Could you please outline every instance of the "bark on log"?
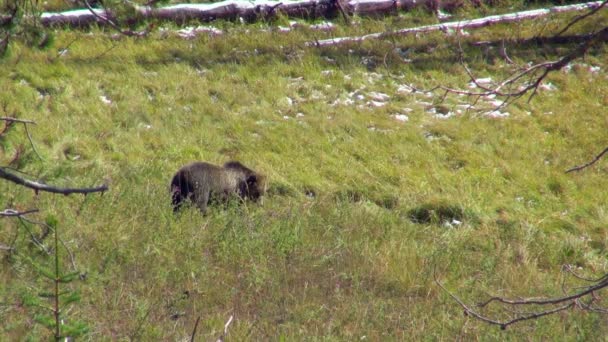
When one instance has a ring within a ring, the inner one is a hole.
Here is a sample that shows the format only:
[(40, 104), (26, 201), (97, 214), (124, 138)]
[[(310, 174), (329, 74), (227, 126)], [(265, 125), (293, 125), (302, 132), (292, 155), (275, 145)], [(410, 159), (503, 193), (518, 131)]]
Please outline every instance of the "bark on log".
[[(445, 3), (447, 7), (452, 7), (454, 0), (301, 0), (274, 1), (264, 0), (247, 1), (242, 0), (226, 0), (221, 2), (202, 4), (181, 4), (156, 8), (148, 6), (142, 6), (134, 5), (135, 18), (127, 19), (131, 23), (146, 19), (167, 20), (181, 24), (189, 20), (197, 20), (203, 22), (208, 22), (218, 19), (232, 20), (240, 18), (249, 21), (273, 17), (279, 13), (294, 18), (333, 18), (337, 16), (341, 6), (348, 15), (383, 15), (396, 13), (400, 10), (410, 10), (416, 7), (423, 7), (436, 9), (436, 3)], [(54, 13), (46, 12), (41, 14), (41, 22), (43, 26), (64, 26), (83, 27), (96, 23), (102, 25), (107, 24), (102, 18), (116, 20), (115, 16), (110, 10), (95, 9), (95, 15), (88, 9), (74, 10)], [(479, 3), (479, 0), (472, 0), (471, 3)]]
[(312, 42), (308, 42), (306, 46), (319, 46), (317, 47), (339, 45), (349, 43), (359, 43), (366, 40), (373, 39), (381, 39), (393, 36), (407, 35), (437, 31), (442, 31), (446, 32), (451, 30), (474, 29), (502, 23), (508, 23), (534, 19), (552, 14), (588, 10), (593, 9), (601, 6), (605, 1), (596, 1), (587, 3), (565, 6), (558, 6), (549, 8), (518, 12), (500, 15), (495, 15), (471, 20), (457, 21), (404, 29), (393, 31), (374, 33), (362, 36), (334, 38)]

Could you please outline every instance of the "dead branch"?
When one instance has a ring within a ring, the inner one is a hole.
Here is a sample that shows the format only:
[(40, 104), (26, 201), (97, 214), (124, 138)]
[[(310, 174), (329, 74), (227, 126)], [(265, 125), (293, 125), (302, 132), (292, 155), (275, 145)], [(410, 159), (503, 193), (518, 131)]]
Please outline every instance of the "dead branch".
[(593, 15), (603, 8), (608, 2), (608, 1), (603, 1), (601, 5), (593, 9), (587, 13), (577, 16), (576, 18), (572, 20), (560, 31), (555, 35), (557, 36), (561, 36), (577, 23)]
[(36, 209), (32, 209), (20, 212), (20, 211), (13, 209), (6, 209), (2, 211), (0, 211), (0, 217), (13, 217), (26, 215), (32, 213), (38, 212), (40, 210)]
[(334, 38), (305, 43), (308, 46), (314, 46), (318, 47), (333, 46), (349, 43), (360, 43), (367, 40), (376, 39), (383, 39), (395, 36), (401, 36), (440, 31), (449, 32), (453, 30), (458, 31), (465, 29), (475, 29), (498, 24), (509, 23), (535, 19), (552, 14), (576, 11), (582, 11), (590, 9), (594, 10), (606, 6), (607, 0), (564, 6), (557, 6), (549, 8), (518, 12), (500, 15), (496, 15), (470, 20), (457, 21), (398, 30), (374, 33), (362, 36)]
[(190, 342), (194, 342), (194, 339), (196, 334), (197, 328), (199, 324), (200, 320), (200, 316), (198, 316), (196, 321), (191, 336)]
[[(497, 325), (504, 329), (510, 325), (520, 322), (539, 318), (572, 308), (578, 307), (584, 310), (599, 312), (608, 312), (606, 308), (592, 306), (591, 303), (597, 300), (596, 293), (602, 289), (608, 287), (608, 276), (600, 277), (597, 282), (593, 285), (585, 287), (583, 290), (574, 294), (561, 297), (540, 299), (531, 299), (515, 300), (494, 296), (484, 302), (477, 304), (477, 307), (482, 308), (493, 302), (515, 306), (540, 306), (564, 304), (560, 306), (528, 313), (515, 313), (515, 317), (509, 320), (503, 321), (487, 317), (469, 307), (458, 297), (446, 289), (444, 285), (440, 283), (435, 274), (434, 275), (435, 283), (464, 309), (465, 315), (469, 315), (479, 320), (493, 325)], [(589, 304), (582, 301), (586, 297), (590, 297)]]
[(1, 122), (2, 121), (5, 121), (9, 123), (15, 122), (27, 124), (36, 124), (36, 122), (31, 120), (14, 118), (15, 117), (0, 117)]
[(578, 166), (573, 167), (565, 171), (565, 173), (571, 173), (569, 172), (579, 171), (592, 165), (598, 161), (600, 159), (607, 153), (608, 153), (608, 147), (607, 147), (592, 160), (589, 162), (585, 164)]
[[(31, 120), (21, 119), (20, 119), (13, 117), (0, 117), (0, 121), (5, 121), (7, 126), (6, 126), (5, 130), (8, 129), (8, 126), (11, 125), (16, 122), (18, 123), (22, 123), (26, 132), (26, 135), (34, 152), (40, 160), (44, 160), (43, 159), (38, 152), (34, 144), (28, 129), (28, 124), (35, 124), (37, 123)], [(7, 107), (8, 106), (4, 105), (4, 111), (7, 112)]]
[[(585, 55), (590, 48), (600, 43), (608, 41), (608, 26), (605, 26), (599, 30), (579, 37), (580, 44), (574, 48), (569, 53), (554, 61), (548, 61), (524, 67), (515, 67), (515, 71), (499, 83), (493, 83), (476, 78), (468, 68), (462, 59), (461, 64), (471, 79), (471, 84), (468, 88), (477, 88), (474, 91), (454, 88), (442, 85), (437, 86), (424, 92), (433, 92), (439, 90), (443, 92), (442, 100), (446, 98), (449, 93), (476, 98), (475, 103), (482, 98), (491, 99), (495, 97), (503, 98), (500, 100), (495, 100), (491, 101), (493, 107), (484, 114), (492, 115), (501, 115), (499, 109), (503, 108), (529, 93), (528, 102), (536, 95), (539, 88), (548, 75), (552, 72), (562, 69), (575, 60)], [(598, 6), (588, 13), (597, 13), (597, 9), (604, 8), (608, 5), (608, 0), (604, 0), (593, 4)], [(511, 60), (505, 55), (507, 62)], [(465, 55), (461, 48), (461, 55)], [(577, 16), (573, 21), (579, 20)]]
[[(505, 99), (495, 110), (500, 108), (530, 92), (529, 101), (535, 96), (540, 85), (550, 73), (561, 69), (573, 61), (583, 56), (591, 47), (600, 42), (608, 41), (608, 26), (599, 31), (587, 35), (582, 38), (583, 42), (568, 54), (554, 61), (549, 61), (536, 64), (519, 70), (499, 83), (494, 85), (488, 86), (481, 83), (462, 61), (462, 64), (475, 87), (480, 89), (480, 91), (473, 91), (453, 88), (441, 85), (435, 87), (427, 91), (432, 91), (441, 90), (445, 92), (444, 96), (450, 93), (476, 97), (499, 96)], [(606, 5), (608, 0), (605, 0), (602, 6)]]
[(107, 25), (114, 29), (122, 35), (136, 37), (142, 37), (148, 35), (149, 30), (137, 31), (127, 30), (123, 30), (114, 20), (112, 12), (104, 7), (100, 10), (92, 8), (88, 0), (82, 0), (82, 2), (90, 13), (94, 17), (96, 22)]
[(225, 322), (223, 333), (218, 338), (216, 342), (224, 342), (226, 336), (228, 332), (228, 329), (230, 325), (233, 321), (233, 315), (231, 315), (226, 323)]
[[(18, 216), (19, 219), (23, 225), (27, 227), (24, 222), (39, 226), (44, 228), (42, 235), (38, 240), (43, 240), (50, 232), (55, 230), (55, 228), (45, 222), (37, 221), (28, 218), (24, 216)], [(61, 243), (67, 252), (71, 262), (74, 271), (78, 270), (75, 260), (74, 256), (70, 249), (62, 238), (58, 237), (58, 239)], [(51, 254), (42, 243), (36, 239), (32, 232), (28, 228), (33, 241), (39, 245), (47, 254)]]
[(6, 171), (5, 167), (0, 167), (0, 178), (2, 178), (23, 186), (30, 188), (36, 191), (36, 192), (40, 191), (68, 195), (75, 193), (85, 194), (99, 192), (104, 192), (108, 190), (108, 186), (105, 184), (97, 187), (89, 188), (62, 188), (33, 181), (22, 178), (11, 173)]

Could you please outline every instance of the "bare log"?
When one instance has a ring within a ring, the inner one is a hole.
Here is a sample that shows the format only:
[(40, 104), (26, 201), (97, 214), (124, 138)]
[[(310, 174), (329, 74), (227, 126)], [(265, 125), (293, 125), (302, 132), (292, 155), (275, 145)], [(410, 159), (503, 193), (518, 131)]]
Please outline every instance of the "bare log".
[(90, 188), (62, 188), (33, 181), (22, 178), (11, 173), (6, 171), (4, 167), (0, 167), (0, 178), (2, 178), (35, 190), (36, 192), (41, 191), (53, 193), (57, 193), (67, 195), (75, 193), (84, 194), (99, 192), (104, 192), (108, 190), (108, 186), (105, 184), (101, 186)]
[[(219, 19), (232, 20), (240, 18), (249, 21), (273, 17), (280, 13), (289, 17), (298, 18), (334, 18), (340, 13), (350, 15), (376, 15), (393, 14), (401, 10), (410, 10), (416, 7), (428, 7), (428, 1), (412, 0), (296, 0), (279, 1), (259, 0), (252, 1), (237, 0), (227, 0), (214, 3), (196, 4), (180, 4), (162, 7), (142, 6), (133, 4), (135, 18), (127, 18), (131, 22), (150, 19), (163, 20), (182, 23), (192, 20), (207, 22)], [(84, 27), (92, 24), (107, 25), (115, 21), (116, 16), (111, 9), (98, 9), (80, 9), (61, 12), (46, 12), (41, 14), (40, 22), (44, 26), (50, 26), (63, 25), (75, 27)]]
[(557, 6), (549, 8), (510, 13), (501, 15), (496, 15), (470, 20), (456, 21), (391, 31), (374, 33), (362, 36), (334, 38), (316, 41), (307, 43), (308, 46), (316, 46), (318, 47), (339, 45), (349, 43), (358, 43), (372, 39), (382, 39), (394, 36), (400, 36), (439, 31), (447, 32), (451, 30), (473, 29), (485, 27), (498, 24), (516, 22), (535, 19), (553, 14), (595, 9), (604, 5), (606, 1), (595, 1), (581, 4), (562, 6)]

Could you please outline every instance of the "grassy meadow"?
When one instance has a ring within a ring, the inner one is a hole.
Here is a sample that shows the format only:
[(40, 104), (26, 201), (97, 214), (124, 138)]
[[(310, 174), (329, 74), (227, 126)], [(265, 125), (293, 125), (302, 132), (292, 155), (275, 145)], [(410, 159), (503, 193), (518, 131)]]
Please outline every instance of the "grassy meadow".
[[(1, 180), (0, 208), (41, 209), (29, 217), (39, 221), (58, 220), (58, 233), (72, 255), (61, 249), (61, 262), (66, 272), (76, 267), (84, 277), (65, 286), (80, 293), (81, 301), (67, 306), (64, 318), (85, 321), (89, 330), (80, 340), (188, 341), (198, 317), (197, 341), (216, 341), (230, 316), (235, 317), (226, 336), (227, 341), (360, 340), (602, 340), (608, 335), (608, 316), (576, 310), (517, 324), (503, 331), (463, 315), (462, 308), (434, 283), (434, 275), (453, 293), (470, 305), (496, 294), (509, 297), (558, 296), (583, 284), (561, 273), (562, 265), (574, 265), (580, 274), (594, 278), (607, 273), (608, 159), (578, 173), (564, 174), (564, 170), (588, 161), (608, 145), (608, 65), (606, 45), (593, 49), (569, 69), (553, 73), (529, 104), (524, 98), (493, 116), (485, 113), (496, 99), (475, 100), (439, 92), (411, 92), (440, 85), (469, 89), (469, 77), (459, 62), (459, 42), (467, 65), (479, 77), (499, 81), (515, 69), (501, 56), (499, 46), (471, 46), (472, 41), (525, 38), (557, 31), (573, 14), (471, 31), (464, 37), (439, 33), (323, 49), (304, 47), (306, 41), (435, 23), (436, 18), (421, 12), (380, 19), (357, 18), (350, 27), (339, 20), (331, 32), (299, 27), (284, 32), (276, 27), (289, 25), (288, 19), (247, 25), (223, 22), (213, 24), (224, 33), (183, 40), (168, 23), (147, 38), (112, 37), (113, 31), (59, 29), (52, 47), (38, 51), (15, 43), (0, 64), (0, 115), (35, 120), (29, 130), (39, 159), (20, 124), (1, 136), (1, 163), (19, 169), (24, 177), (59, 186), (82, 187), (110, 184), (106, 194), (64, 196), (34, 191)], [(0, 251), (0, 340), (50, 340), (53, 333), (34, 321), (39, 308), (25, 305), (23, 298), (52, 286), (27, 260), (47, 263), (52, 259), (31, 242), (29, 230), (36, 234), (41, 229), (6, 217), (0, 220), (0, 243), (17, 248), (11, 253)], [(269, 187), (263, 203), (210, 209), (205, 217), (192, 207), (174, 216), (168, 191), (171, 176), (182, 165), (198, 159), (218, 164), (235, 159), (268, 176)], [(509, 56), (517, 65), (554, 59), (570, 50), (572, 45), (507, 44)], [(496, 305), (482, 311), (492, 317), (507, 319), (511, 312)], [(607, 11), (573, 29), (606, 25)], [(457, 15), (471, 17), (491, 12), (472, 9)]]

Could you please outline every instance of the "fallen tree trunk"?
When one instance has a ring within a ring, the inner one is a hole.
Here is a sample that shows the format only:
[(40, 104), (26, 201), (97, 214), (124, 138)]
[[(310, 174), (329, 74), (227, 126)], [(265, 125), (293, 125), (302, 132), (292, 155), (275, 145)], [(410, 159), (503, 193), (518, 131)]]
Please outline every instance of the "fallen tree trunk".
[(359, 43), (371, 39), (381, 39), (393, 36), (409, 35), (437, 31), (442, 31), (446, 32), (451, 30), (474, 29), (504, 23), (508, 23), (534, 19), (552, 14), (593, 9), (597, 8), (605, 4), (605, 1), (596, 1), (587, 3), (565, 6), (559, 6), (543, 9), (531, 10), (500, 15), (496, 15), (470, 20), (456, 21), (437, 24), (384, 32), (374, 33), (361, 36), (334, 38), (305, 43), (308, 46), (316, 46), (320, 47), (327, 46), (332, 46), (349, 43)]
[[(129, 23), (150, 19), (171, 21), (180, 24), (192, 20), (207, 22), (219, 19), (232, 20), (241, 18), (247, 21), (270, 18), (280, 14), (295, 18), (334, 18), (342, 11), (350, 15), (383, 15), (411, 9), (417, 6), (425, 5), (427, 1), (411, 0), (300, 0), (277, 1), (259, 0), (254, 1), (234, 0), (226, 0), (221, 2), (202, 4), (181, 4), (156, 8), (155, 7), (134, 5), (133, 9), (136, 17), (128, 18)], [(112, 20), (117, 19), (111, 9), (81, 9), (54, 13), (47, 12), (41, 14), (41, 23), (45, 26), (54, 26), (63, 25), (77, 27), (87, 26), (95, 23), (103, 25), (107, 23), (107, 19)]]

